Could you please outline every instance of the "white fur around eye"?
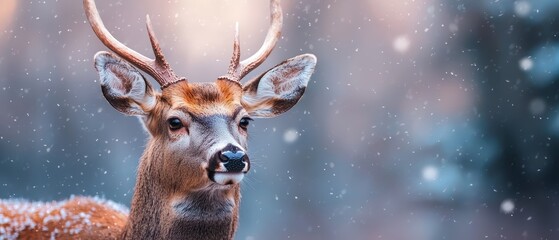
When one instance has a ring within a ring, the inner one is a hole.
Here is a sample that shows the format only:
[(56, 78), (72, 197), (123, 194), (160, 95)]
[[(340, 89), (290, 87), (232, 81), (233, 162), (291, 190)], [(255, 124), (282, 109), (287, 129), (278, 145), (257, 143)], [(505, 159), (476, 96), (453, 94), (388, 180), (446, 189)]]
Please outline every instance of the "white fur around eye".
[[(167, 123), (166, 126), (166, 131), (168, 131), (169, 141), (169, 146), (172, 151), (180, 153), (187, 150), (191, 145), (192, 144), (191, 139), (192, 141), (191, 137), (186, 129), (185, 130), (186, 126), (178, 130), (173, 131), (169, 130)], [(187, 153), (182, 154), (183, 155)]]
[(171, 149), (177, 151), (183, 151), (189, 147), (191, 143), (191, 139), (189, 135), (187, 134), (181, 134), (179, 135), (171, 136), (171, 140), (170, 145)]
[[(179, 148), (186, 149), (186, 147), (190, 146), (191, 142), (191, 131), (198, 131), (195, 126), (190, 124), (191, 119), (187, 115), (180, 111), (174, 110), (170, 110), (167, 114), (166, 120), (164, 125), (170, 139), (170, 144)], [(178, 129), (174, 130), (170, 129), (169, 121), (174, 118), (180, 119), (182, 127)]]

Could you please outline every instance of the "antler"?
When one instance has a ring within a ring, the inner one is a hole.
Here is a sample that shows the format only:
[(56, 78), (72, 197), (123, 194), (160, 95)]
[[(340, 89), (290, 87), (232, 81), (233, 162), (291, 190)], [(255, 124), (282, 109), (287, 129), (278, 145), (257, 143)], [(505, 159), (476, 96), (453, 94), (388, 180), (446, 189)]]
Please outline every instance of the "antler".
[(239, 31), (238, 22), (236, 25), (235, 38), (233, 47), (234, 49), (227, 75), (220, 77), (220, 79), (225, 79), (238, 82), (246, 75), (265, 61), (265, 60), (270, 54), (280, 37), (283, 20), (282, 10), (280, 4), (280, 0), (271, 0), (270, 4), (271, 12), (270, 18), (271, 24), (269, 28), (263, 44), (257, 52), (250, 57), (240, 62), (240, 50)]
[(94, 0), (84, 0), (83, 2), (86, 15), (94, 32), (103, 43), (106, 46), (118, 55), (138, 68), (152, 76), (161, 86), (162, 89), (174, 83), (183, 80), (187, 80), (184, 78), (180, 78), (175, 74), (166, 60), (159, 45), (159, 43), (154, 34), (149, 16), (150, 15), (146, 15), (146, 24), (149, 37), (155, 57), (155, 59), (149, 58), (129, 48), (114, 38), (106, 28), (103, 23), (96, 7)]

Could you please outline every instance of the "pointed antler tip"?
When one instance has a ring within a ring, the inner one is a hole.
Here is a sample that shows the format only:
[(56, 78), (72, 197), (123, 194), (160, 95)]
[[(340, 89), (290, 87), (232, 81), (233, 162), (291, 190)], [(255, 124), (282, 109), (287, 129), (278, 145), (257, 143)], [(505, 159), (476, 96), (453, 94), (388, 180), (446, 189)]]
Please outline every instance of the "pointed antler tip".
[(105, 45), (116, 54), (133, 65), (144, 71), (153, 77), (161, 85), (177, 82), (177, 80), (183, 81), (183, 79), (178, 78), (166, 61), (153, 31), (149, 14), (146, 14), (146, 21), (147, 29), (150, 41), (156, 58), (154, 59), (149, 58), (139, 53), (128, 47), (113, 37), (103, 24), (103, 23), (93, 0), (83, 0), (85, 12), (88, 19), (93, 30), (100, 40)]
[(239, 39), (239, 22), (237, 21), (235, 25), (235, 41), (237, 41), (238, 43)]
[(149, 15), (150, 14), (146, 14), (146, 25), (149, 31), (152, 31), (152, 24), (151, 19)]

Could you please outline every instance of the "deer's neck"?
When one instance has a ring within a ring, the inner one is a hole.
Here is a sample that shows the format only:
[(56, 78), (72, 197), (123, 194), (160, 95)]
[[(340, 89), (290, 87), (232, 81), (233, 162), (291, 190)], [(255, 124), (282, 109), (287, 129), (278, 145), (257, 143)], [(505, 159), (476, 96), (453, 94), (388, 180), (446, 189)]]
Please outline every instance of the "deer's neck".
[(156, 166), (150, 163), (161, 163), (161, 161), (149, 161), (144, 154), (141, 160), (138, 172), (137, 180), (128, 221), (122, 235), (123, 239), (212, 239), (232, 239), (237, 226), (240, 189), (238, 185), (230, 188), (210, 189), (186, 192), (177, 192), (161, 186), (161, 182), (157, 180)]

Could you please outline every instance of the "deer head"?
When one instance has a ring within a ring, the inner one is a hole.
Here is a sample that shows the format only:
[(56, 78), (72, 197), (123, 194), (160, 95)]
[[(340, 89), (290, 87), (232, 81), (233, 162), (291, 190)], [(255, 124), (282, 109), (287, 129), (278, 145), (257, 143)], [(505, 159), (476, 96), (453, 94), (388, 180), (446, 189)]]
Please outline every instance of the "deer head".
[[(240, 198), (239, 184), (250, 168), (250, 162), (247, 152), (247, 139), (249, 123), (254, 118), (274, 117), (292, 108), (302, 96), (316, 64), (316, 56), (309, 54), (302, 55), (286, 60), (243, 85), (241, 79), (261, 64), (270, 54), (280, 35), (282, 16), (279, 0), (271, 0), (271, 25), (261, 49), (245, 60), (240, 61), (240, 52), (238, 26), (235, 35), (233, 56), (227, 73), (208, 83), (190, 83), (186, 78), (177, 76), (166, 61), (153, 32), (149, 17), (147, 17), (147, 30), (156, 59), (148, 58), (127, 47), (114, 38), (103, 25), (93, 0), (83, 0), (86, 15), (96, 35), (113, 53), (103, 51), (94, 55), (95, 67), (99, 74), (103, 94), (108, 102), (117, 110), (125, 114), (139, 117), (150, 137), (139, 165), (136, 185), (129, 215), (113, 204), (93, 198), (76, 197), (61, 203), (40, 203), (0, 201), (0, 234), (25, 239), (61, 238), (68, 239), (232, 239), (236, 230)], [(160, 91), (155, 90), (142, 74), (140, 70), (154, 78), (161, 87)]]
[[(102, 91), (108, 102), (117, 110), (127, 115), (138, 116), (156, 143), (151, 146), (163, 155), (169, 168), (161, 172), (161, 177), (187, 189), (196, 188), (203, 188), (213, 184), (226, 185), (239, 183), (250, 168), (250, 162), (247, 153), (247, 139), (249, 123), (254, 118), (265, 118), (274, 117), (292, 108), (302, 96), (316, 64), (316, 56), (309, 54), (301, 55), (287, 60), (242, 85), (241, 80), (244, 76), (257, 67), (268, 57), (280, 36), (282, 24), (282, 12), (278, 0), (271, 0), (271, 25), (262, 46), (255, 54), (240, 62), (240, 50), (238, 24), (236, 30), (233, 56), (227, 73), (210, 83), (191, 83), (184, 77), (178, 77), (167, 63), (153, 31), (149, 16), (146, 21), (149, 38), (156, 58), (151, 59), (129, 48), (114, 38), (104, 26), (93, 0), (84, 0), (86, 14), (96, 35), (115, 54), (102, 51), (95, 55), (95, 66), (100, 76)], [(155, 90), (138, 69), (152, 76), (161, 85), (161, 93)]]

